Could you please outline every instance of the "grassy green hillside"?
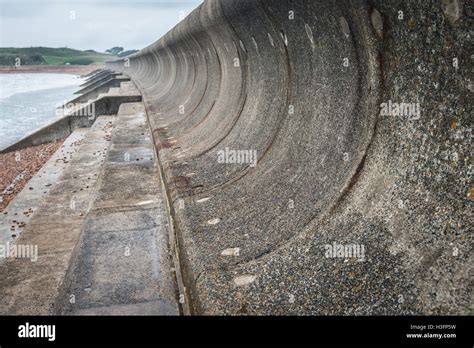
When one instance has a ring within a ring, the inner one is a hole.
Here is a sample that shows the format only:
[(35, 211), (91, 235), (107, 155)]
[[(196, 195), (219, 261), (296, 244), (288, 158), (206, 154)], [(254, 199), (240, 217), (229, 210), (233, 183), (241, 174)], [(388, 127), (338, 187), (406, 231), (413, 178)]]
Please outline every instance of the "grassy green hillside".
[(78, 65), (101, 64), (108, 60), (114, 59), (115, 57), (109, 54), (101, 53), (91, 50), (82, 51), (68, 48), (29, 47), (31, 48), (0, 48), (0, 65), (5, 66), (14, 66), (15, 64), (16, 58), (20, 58), (22, 66), (29, 65), (66, 65), (64, 64)]

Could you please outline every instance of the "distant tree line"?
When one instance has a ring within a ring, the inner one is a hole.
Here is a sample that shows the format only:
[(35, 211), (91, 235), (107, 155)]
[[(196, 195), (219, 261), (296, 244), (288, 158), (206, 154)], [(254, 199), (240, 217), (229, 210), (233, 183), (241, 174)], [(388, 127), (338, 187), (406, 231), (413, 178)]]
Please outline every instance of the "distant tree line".
[(125, 51), (123, 47), (117, 46), (106, 50), (105, 52), (120, 57), (125, 57), (137, 52), (139, 51), (134, 49)]

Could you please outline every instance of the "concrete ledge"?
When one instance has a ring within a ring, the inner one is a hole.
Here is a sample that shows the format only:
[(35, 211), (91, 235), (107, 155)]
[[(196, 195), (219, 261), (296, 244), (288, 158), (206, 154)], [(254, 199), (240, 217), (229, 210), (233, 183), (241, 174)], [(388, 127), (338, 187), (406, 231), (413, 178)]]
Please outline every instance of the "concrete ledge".
[(40, 129), (25, 137), (13, 144), (1, 150), (0, 153), (5, 153), (18, 150), (24, 148), (43, 144), (49, 142), (64, 138), (68, 136), (72, 133), (70, 121), (70, 117), (66, 116)]
[(98, 115), (114, 115), (118, 113), (120, 107), (123, 103), (136, 102), (142, 102), (142, 97), (133, 85), (123, 80), (117, 80), (119, 84), (116, 92), (110, 85), (102, 89), (104, 86), (97, 87), (97, 91), (90, 92), (95, 94), (95, 98), (91, 99), (87, 98), (87, 103), (83, 103), (76, 101), (70, 102), (76, 106), (73, 110), (65, 109), (69, 111), (68, 115), (38, 130), (0, 151), (0, 153), (5, 153), (31, 146), (39, 145), (48, 142), (64, 138), (70, 135), (75, 129), (85, 127), (91, 127)]
[(35, 247), (37, 252), (37, 259), (27, 258), (8, 258), (0, 260), (0, 272), (2, 279), (0, 283), (0, 315), (52, 315), (60, 312), (58, 306), (66, 296), (64, 287), (67, 282), (66, 276), (72, 260), (79, 251), (78, 247), (85, 218), (95, 197), (95, 187), (98, 183), (102, 166), (109, 142), (106, 138), (114, 121), (115, 117), (105, 116), (99, 118), (83, 139), (82, 144), (74, 154), (69, 164), (65, 169), (17, 240), (14, 246), (28, 246)]

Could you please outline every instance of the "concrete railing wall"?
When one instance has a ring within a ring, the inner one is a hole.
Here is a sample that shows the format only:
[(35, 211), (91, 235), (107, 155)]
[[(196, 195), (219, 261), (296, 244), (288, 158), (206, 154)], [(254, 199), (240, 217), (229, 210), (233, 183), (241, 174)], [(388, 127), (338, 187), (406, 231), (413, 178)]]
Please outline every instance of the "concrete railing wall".
[[(194, 312), (212, 314), (456, 314), (472, 312), (468, 279), (472, 263), (469, 212), (472, 208), (470, 144), (472, 122), (469, 118), (472, 87), (469, 74), (472, 61), (468, 49), (468, 23), (472, 18), (472, 6), (459, 1), (399, 1), (207, 0), (160, 40), (126, 60), (108, 63), (108, 68), (128, 74), (141, 91), (158, 152), (172, 209), (185, 281)], [(225, 149), (256, 152), (257, 163), (223, 163), (218, 159)], [(332, 245), (357, 246), (358, 257), (340, 257), (328, 253)], [(412, 106), (398, 114), (392, 107), (402, 103)]]

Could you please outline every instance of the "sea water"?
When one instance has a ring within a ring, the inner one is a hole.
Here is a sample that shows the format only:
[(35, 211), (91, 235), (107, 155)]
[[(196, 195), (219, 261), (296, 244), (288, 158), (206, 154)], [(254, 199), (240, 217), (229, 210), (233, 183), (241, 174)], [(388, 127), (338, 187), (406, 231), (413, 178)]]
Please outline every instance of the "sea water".
[(84, 81), (77, 76), (64, 74), (34, 73), (30, 74), (27, 73), (23, 74), (0, 74), (0, 150), (12, 144), (31, 133), (49, 124), (58, 118), (63, 117), (61, 113), (57, 111), (57, 107), (74, 98), (74, 93)]

